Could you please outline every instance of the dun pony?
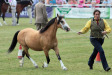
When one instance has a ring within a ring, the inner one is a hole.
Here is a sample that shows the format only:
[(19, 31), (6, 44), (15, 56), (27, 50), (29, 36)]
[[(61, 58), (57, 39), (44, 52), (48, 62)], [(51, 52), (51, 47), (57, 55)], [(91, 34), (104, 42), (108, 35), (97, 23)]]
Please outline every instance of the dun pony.
[(11, 46), (9, 48), (8, 53), (12, 52), (14, 49), (17, 43), (17, 42), (22, 45), (22, 46), (24, 49), (22, 54), (22, 58), (20, 64), (20, 66), (23, 66), (24, 60), (24, 56), (26, 55), (31, 61), (36, 68), (39, 66), (35, 63), (35, 62), (30, 56), (28, 50), (30, 48), (35, 51), (44, 51), (47, 61), (47, 63), (45, 63), (44, 62), (43, 67), (48, 67), (48, 65), (50, 61), (49, 54), (49, 50), (52, 49), (54, 50), (57, 56), (59, 61), (60, 61), (61, 66), (63, 70), (67, 70), (67, 69), (64, 65), (59, 54), (58, 41), (56, 37), (57, 30), (58, 28), (62, 28), (63, 30), (70, 31), (70, 28), (66, 22), (63, 16), (56, 15), (58, 16), (49, 21), (47, 25), (42, 29), (38, 31), (31, 28), (27, 28), (16, 32), (13, 38)]

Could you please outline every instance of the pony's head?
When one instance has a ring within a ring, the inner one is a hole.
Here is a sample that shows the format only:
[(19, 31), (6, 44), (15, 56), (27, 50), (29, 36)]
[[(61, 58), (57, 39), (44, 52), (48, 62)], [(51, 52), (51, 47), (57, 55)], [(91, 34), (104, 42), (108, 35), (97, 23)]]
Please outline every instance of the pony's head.
[(57, 13), (57, 16), (55, 20), (56, 23), (57, 21), (58, 26), (57, 24), (58, 28), (62, 28), (63, 30), (70, 31), (70, 28), (66, 21), (65, 22), (64, 16), (59, 16)]
[(57, 17), (54, 18), (49, 21), (46, 26), (41, 29), (40, 32), (41, 33), (45, 32), (51, 25), (55, 24), (57, 27), (58, 28), (62, 28), (63, 30), (70, 31), (70, 28), (66, 22), (64, 18), (64, 16), (59, 16), (57, 13)]

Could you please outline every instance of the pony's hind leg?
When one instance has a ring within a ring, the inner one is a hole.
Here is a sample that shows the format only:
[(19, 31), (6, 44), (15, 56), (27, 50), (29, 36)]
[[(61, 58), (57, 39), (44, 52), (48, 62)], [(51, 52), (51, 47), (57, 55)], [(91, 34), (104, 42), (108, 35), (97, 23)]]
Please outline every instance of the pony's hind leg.
[(60, 61), (61, 67), (63, 70), (67, 70), (67, 69), (64, 65), (59, 54), (59, 50), (56, 46), (54, 49), (55, 51), (59, 61)]
[(24, 46), (26, 56), (28, 57), (28, 60), (29, 58), (35, 67), (36, 68), (38, 68), (38, 66), (35, 61), (31, 58), (28, 52), (28, 48), (25, 48)]

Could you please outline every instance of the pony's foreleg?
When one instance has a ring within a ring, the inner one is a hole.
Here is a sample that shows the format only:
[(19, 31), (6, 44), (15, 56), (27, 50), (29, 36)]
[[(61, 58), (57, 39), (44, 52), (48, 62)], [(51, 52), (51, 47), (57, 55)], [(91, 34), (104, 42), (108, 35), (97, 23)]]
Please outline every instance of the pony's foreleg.
[(17, 13), (17, 25), (19, 25), (19, 19), (20, 13)]
[(6, 21), (5, 20), (5, 13), (3, 13), (2, 18), (5, 25), (7, 25)]
[(53, 49), (55, 50), (55, 51), (59, 61), (60, 61), (61, 66), (63, 70), (67, 70), (67, 69), (64, 65), (59, 54), (59, 49), (57, 47)]
[(49, 55), (47, 50), (44, 50), (45, 55), (47, 60), (47, 64), (45, 61), (44, 63), (42, 67), (44, 68), (49, 66), (48, 65), (50, 61)]

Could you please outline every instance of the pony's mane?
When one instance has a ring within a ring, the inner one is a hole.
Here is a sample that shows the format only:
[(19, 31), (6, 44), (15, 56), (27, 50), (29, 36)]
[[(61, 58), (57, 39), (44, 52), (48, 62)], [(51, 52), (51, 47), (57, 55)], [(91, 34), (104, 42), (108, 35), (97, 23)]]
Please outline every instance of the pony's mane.
[(55, 21), (56, 17), (52, 19), (51, 19), (44, 28), (41, 29), (40, 32), (41, 33), (45, 32)]
[[(40, 32), (41, 33), (45, 32), (55, 21), (55, 19), (58, 17), (54, 17), (56, 18), (51, 19), (44, 28), (41, 29)], [(59, 24), (60, 20), (64, 17), (60, 16), (59, 15), (59, 19), (57, 24)]]

